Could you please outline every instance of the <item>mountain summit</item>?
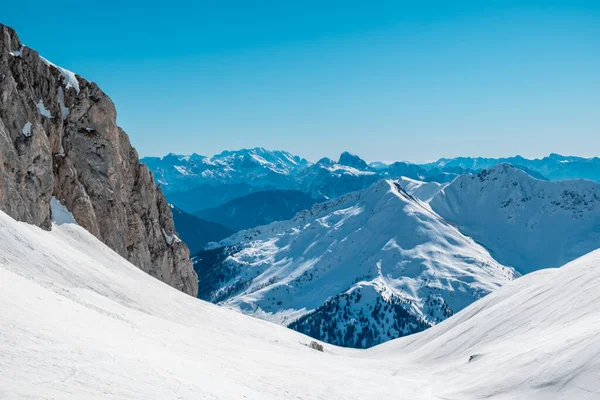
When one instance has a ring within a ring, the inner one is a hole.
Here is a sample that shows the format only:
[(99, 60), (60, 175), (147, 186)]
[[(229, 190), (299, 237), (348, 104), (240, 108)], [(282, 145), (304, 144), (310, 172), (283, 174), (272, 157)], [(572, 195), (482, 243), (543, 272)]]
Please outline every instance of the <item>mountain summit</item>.
[(542, 268), (557, 267), (600, 247), (600, 184), (587, 180), (544, 181), (536, 179), (506, 162), (475, 174), (461, 175), (437, 193), (430, 202), (430, 206), (440, 215), (458, 227), (461, 231), (484, 245), (499, 262), (515, 267), (520, 273), (527, 273)]
[(355, 168), (360, 170), (364, 170), (369, 169), (368, 164), (362, 159), (358, 156), (347, 152), (343, 152), (340, 156), (338, 164), (346, 166)]
[(319, 204), (297, 214), (292, 220), (274, 223), (238, 233), (216, 244), (212, 244), (194, 258), (194, 265), (199, 277), (199, 298), (239, 309), (245, 313), (276, 322), (330, 343), (353, 347), (369, 347), (387, 340), (420, 331), (441, 321), (515, 277), (514, 270), (496, 263), (482, 247), (463, 235), (433, 212), (423, 203), (407, 193), (394, 180), (381, 180), (368, 188)]

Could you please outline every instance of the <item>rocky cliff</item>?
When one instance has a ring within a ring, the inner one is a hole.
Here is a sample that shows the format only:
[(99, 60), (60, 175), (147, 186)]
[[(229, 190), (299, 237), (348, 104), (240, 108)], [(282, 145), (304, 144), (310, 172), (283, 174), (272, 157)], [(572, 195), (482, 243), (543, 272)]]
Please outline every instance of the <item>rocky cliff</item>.
[(193, 296), (197, 295), (197, 278), (189, 258), (189, 249), (182, 243), (173, 244), (174, 225), (171, 211), (160, 189), (155, 187), (152, 175), (145, 165), (139, 163), (137, 152), (130, 143), (127, 135), (116, 123), (116, 110), (111, 100), (97, 85), (55, 65), (41, 57), (36, 51), (23, 45), (13, 29), (0, 24), (0, 208), (15, 219), (37, 225), (45, 229), (51, 229), (50, 199), (55, 196), (72, 212), (78, 223), (121, 255), (146, 272), (176, 288)]

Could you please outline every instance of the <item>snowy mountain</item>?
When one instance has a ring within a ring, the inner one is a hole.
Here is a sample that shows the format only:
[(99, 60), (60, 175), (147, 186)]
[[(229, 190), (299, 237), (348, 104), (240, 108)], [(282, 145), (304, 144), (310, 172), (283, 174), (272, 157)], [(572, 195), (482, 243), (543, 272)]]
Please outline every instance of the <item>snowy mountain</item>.
[[(398, 162), (389, 165), (378, 163), (376, 168), (370, 166), (358, 156), (345, 152), (341, 154), (338, 161), (324, 158), (313, 164), (299, 157), (283, 151), (270, 151), (260, 148), (226, 151), (209, 159), (200, 155), (183, 156), (171, 154), (162, 158), (150, 157), (142, 159), (154, 173), (155, 179), (161, 186), (169, 201), (186, 212), (193, 213), (208, 208), (218, 207), (237, 198), (268, 190), (299, 190), (315, 198), (335, 198), (347, 193), (363, 189), (383, 178), (397, 178), (404, 176), (414, 179), (429, 181), (448, 182), (460, 174), (468, 171), (458, 167), (438, 168), (426, 168), (413, 164)], [(287, 210), (289, 214), (297, 210)]]
[(394, 180), (381, 180), (367, 189), (351, 193), (301, 212), (289, 221), (279, 222), (238, 233), (218, 243), (211, 244), (193, 259), (195, 269), (199, 276), (199, 298), (238, 309), (245, 313), (282, 324), (330, 343), (355, 347), (367, 347), (401, 336), (420, 331), (441, 321), (515, 277), (514, 271), (497, 263), (483, 248), (464, 236), (429, 209), (427, 205), (409, 194)]
[(557, 267), (600, 247), (600, 184), (586, 180), (544, 181), (535, 179), (524, 172), (507, 164), (502, 164), (474, 175), (462, 175), (439, 191), (430, 202), (431, 207), (441, 216), (454, 224), (464, 233), (485, 246), (496, 260), (503, 264), (513, 266), (522, 274), (548, 267)]
[(344, 153), (339, 160), (350, 165), (346, 165), (327, 158), (323, 158), (313, 165), (305, 169), (298, 174), (299, 189), (304, 192), (316, 197), (335, 198), (347, 193), (363, 189), (369, 186), (383, 177), (369, 168), (365, 169), (359, 169), (351, 165), (362, 165), (365, 162), (348, 153)]
[(79, 226), (64, 221), (48, 231), (15, 221), (0, 211), (0, 398), (38, 398), (167, 399), (230, 398), (377, 399), (393, 397), (418, 400), (495, 398), (505, 400), (594, 399), (600, 391), (600, 342), (597, 335), (600, 328), (600, 252), (591, 253), (561, 268), (536, 272), (511, 282), (427, 331), (365, 350), (344, 349), (325, 344), (322, 353), (307, 346), (311, 339), (291, 330), (194, 299), (143, 273)]
[(289, 178), (299, 170), (304, 168), (309, 164), (306, 160), (284, 151), (272, 151), (261, 148), (255, 148), (236, 151), (225, 151), (210, 158), (194, 154), (186, 156), (171, 154), (161, 158), (155, 157), (146, 157), (141, 160), (153, 171), (156, 181), (161, 184), (166, 193), (186, 191), (206, 185), (215, 186), (245, 183), (253, 186), (283, 188), (289, 188), (293, 186)]
[(227, 227), (215, 222), (206, 220), (185, 212), (175, 206), (171, 205), (174, 223), (180, 239), (190, 248), (191, 255), (201, 250), (208, 242), (219, 241), (233, 234), (235, 231)]
[(206, 220), (215, 222), (237, 231), (271, 223), (271, 222), (291, 219), (298, 212), (309, 208), (318, 201), (301, 191), (293, 190), (273, 190), (271, 191), (263, 191), (239, 197), (217, 207), (201, 210), (194, 214)]
[(550, 154), (549, 156), (539, 159), (529, 159), (519, 156), (503, 158), (462, 157), (447, 159), (443, 158), (433, 163), (422, 165), (426, 168), (439, 168), (458, 167), (474, 171), (484, 170), (503, 163), (508, 163), (527, 172), (538, 179), (543, 177), (550, 180), (579, 179), (586, 179), (600, 182), (600, 157), (588, 158), (569, 156), (564, 156), (557, 154)]
[(299, 173), (298, 178), (300, 189), (315, 196), (320, 195), (329, 198), (335, 198), (347, 193), (363, 189), (380, 180), (386, 178), (394, 179), (404, 177), (424, 181), (448, 182), (467, 171), (452, 166), (447, 169), (432, 168), (426, 169), (418, 165), (402, 162), (396, 162), (391, 164), (377, 163), (368, 164), (357, 156), (344, 151), (337, 162), (327, 158), (322, 159)]

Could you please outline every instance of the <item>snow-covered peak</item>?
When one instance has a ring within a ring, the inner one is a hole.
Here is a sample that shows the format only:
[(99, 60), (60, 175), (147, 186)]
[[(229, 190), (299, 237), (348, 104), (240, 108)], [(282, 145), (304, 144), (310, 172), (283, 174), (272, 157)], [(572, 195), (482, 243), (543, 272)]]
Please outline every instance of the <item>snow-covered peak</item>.
[(232, 164), (240, 163), (239, 159), (246, 162), (245, 167), (251, 167), (256, 165), (273, 170), (275, 172), (283, 174), (289, 174), (298, 169), (308, 165), (307, 161), (286, 151), (277, 150), (273, 151), (267, 150), (263, 148), (254, 148), (250, 149), (243, 149), (236, 151), (225, 151), (212, 157), (210, 161)]
[(536, 179), (508, 164), (504, 163), (476, 174), (461, 175), (440, 191), (430, 202), (431, 207), (443, 217), (455, 224), (466, 234), (486, 246), (495, 258), (506, 265), (510, 265), (524, 273), (547, 267), (557, 267), (590, 251), (600, 247), (600, 184), (585, 180), (546, 181)]
[(162, 158), (150, 157), (142, 159), (154, 173), (156, 181), (163, 184), (168, 193), (175, 191), (183, 192), (207, 185), (248, 185), (281, 189), (288, 189), (293, 188), (294, 175), (311, 164), (306, 160), (284, 151), (272, 151), (261, 148), (254, 148), (235, 151), (224, 151), (209, 158), (197, 154), (185, 155), (170, 154)]
[[(240, 232), (218, 243), (211, 244), (196, 258), (195, 267), (199, 275), (200, 297), (237, 308), (246, 313), (287, 325), (306, 333), (316, 330), (330, 334), (316, 335), (323, 340), (348, 346), (364, 347), (423, 329), (444, 319), (514, 277), (514, 271), (499, 264), (480, 246), (460, 233), (436, 214), (425, 204), (406, 192), (397, 181), (381, 180), (365, 189), (319, 204), (299, 213), (292, 219)], [(356, 334), (344, 339), (341, 334), (353, 319), (380, 303), (386, 311), (382, 318), (369, 317), (356, 324)], [(349, 301), (356, 305), (344, 311)]]

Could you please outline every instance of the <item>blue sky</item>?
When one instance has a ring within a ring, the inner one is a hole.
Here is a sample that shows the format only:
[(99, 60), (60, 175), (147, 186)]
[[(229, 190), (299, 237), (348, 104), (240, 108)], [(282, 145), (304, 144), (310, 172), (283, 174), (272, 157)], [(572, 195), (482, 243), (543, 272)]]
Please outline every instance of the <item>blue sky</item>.
[(364, 1), (199, 1), (195, 2), (111, 1), (99, 2), (65, 1), (57, 2), (20, 0), (3, 4), (1, 22), (17, 29), (22, 41), (50, 60), (97, 83), (116, 102), (119, 124), (127, 131), (141, 156), (196, 152), (208, 156), (226, 149), (259, 146), (274, 149), (285, 149), (312, 160), (325, 156), (335, 158), (346, 149), (368, 160), (401, 160), (424, 161), (462, 155), (539, 157), (553, 152), (586, 156), (600, 156), (600, 1)]

